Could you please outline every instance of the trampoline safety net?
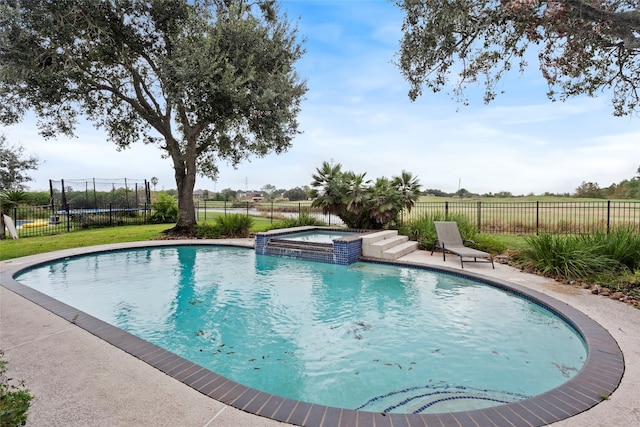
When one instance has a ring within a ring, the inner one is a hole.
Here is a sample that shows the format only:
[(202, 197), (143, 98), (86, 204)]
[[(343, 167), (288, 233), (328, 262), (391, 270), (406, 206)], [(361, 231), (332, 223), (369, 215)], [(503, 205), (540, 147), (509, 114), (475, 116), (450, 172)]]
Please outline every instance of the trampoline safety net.
[(133, 210), (148, 209), (150, 202), (150, 188), (147, 179), (133, 179), (125, 178), (107, 179), (91, 178), (89, 179), (66, 179), (49, 181), (50, 187), (51, 206), (56, 210), (67, 210), (71, 209), (82, 210), (97, 210), (106, 209)]

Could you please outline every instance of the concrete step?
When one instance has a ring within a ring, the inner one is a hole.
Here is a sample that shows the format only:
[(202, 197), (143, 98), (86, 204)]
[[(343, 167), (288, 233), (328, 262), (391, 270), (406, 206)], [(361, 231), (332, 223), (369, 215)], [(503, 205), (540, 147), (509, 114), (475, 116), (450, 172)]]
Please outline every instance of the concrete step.
[(378, 241), (393, 237), (398, 235), (398, 230), (384, 230), (386, 231), (381, 231), (364, 235), (362, 238), (362, 246), (370, 245)]
[(408, 240), (408, 236), (397, 235), (397, 233), (394, 235), (367, 245), (363, 244), (362, 247), (363, 256), (368, 257), (381, 258), (383, 252), (403, 243)]
[(414, 241), (406, 241), (386, 250), (382, 253), (380, 258), (390, 260), (394, 260), (399, 258), (411, 252), (415, 251), (418, 247), (418, 243)]

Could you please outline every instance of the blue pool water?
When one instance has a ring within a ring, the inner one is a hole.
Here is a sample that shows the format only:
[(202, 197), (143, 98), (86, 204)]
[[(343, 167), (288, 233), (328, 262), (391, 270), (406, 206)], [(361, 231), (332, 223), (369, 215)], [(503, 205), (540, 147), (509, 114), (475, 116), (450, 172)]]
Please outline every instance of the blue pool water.
[(380, 412), (448, 412), (473, 409), (509, 402), (536, 395), (562, 384), (578, 372), (586, 359), (586, 345), (570, 326), (539, 305), (489, 286), (463, 278), (415, 268), (371, 263), (357, 263), (346, 266), (259, 255), (247, 248), (200, 246), (182, 246), (118, 251), (61, 260), (28, 270), (18, 276), (16, 280), (242, 384), (281, 396), (331, 406)]
[(287, 234), (277, 237), (278, 239), (285, 240), (290, 240), (302, 242), (325, 243), (332, 243), (333, 240), (349, 236), (353, 236), (358, 234), (354, 232), (335, 230), (324, 230), (316, 229), (316, 230)]

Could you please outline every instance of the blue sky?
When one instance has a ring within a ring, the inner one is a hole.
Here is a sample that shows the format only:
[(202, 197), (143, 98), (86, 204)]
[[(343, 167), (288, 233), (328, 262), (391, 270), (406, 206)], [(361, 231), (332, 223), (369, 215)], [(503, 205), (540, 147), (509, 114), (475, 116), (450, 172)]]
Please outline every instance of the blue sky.
[[(298, 64), (299, 74), (306, 79), (309, 88), (299, 119), (303, 134), (297, 137), (289, 151), (283, 154), (251, 159), (235, 169), (223, 164), (218, 182), (199, 177), (195, 188), (214, 190), (231, 189), (258, 189), (268, 184), (287, 189), (310, 184), (312, 172), (325, 161), (342, 164), (343, 169), (366, 174), (369, 179), (398, 175), (404, 169), (418, 176), (423, 187), (455, 192), (459, 186), (475, 193), (508, 191), (516, 195), (573, 192), (582, 181), (597, 182), (602, 188), (634, 176), (640, 163), (640, 117), (613, 118), (608, 92), (597, 98), (582, 97), (563, 103), (549, 101), (545, 95), (547, 87), (538, 70), (533, 51), (531, 65), (522, 76), (515, 71), (499, 87), (507, 92), (487, 106), (482, 101), (482, 87), (474, 87), (468, 92), (470, 106), (461, 106), (444, 93), (426, 93), (414, 103), (406, 96), (409, 88), (392, 62), (399, 46), (402, 15), (392, 2), (384, 0), (283, 0), (281, 6), (291, 19), (298, 19), (300, 34), (306, 38), (306, 55)], [(31, 190), (48, 189), (48, 179), (113, 178), (159, 178), (159, 188), (176, 188), (170, 161), (161, 158), (161, 150), (141, 144), (119, 153), (103, 132), (86, 123), (79, 127), (77, 139), (60, 138), (46, 141), (36, 133), (34, 117), (28, 116), (21, 124), (1, 129), (11, 143), (21, 143), (29, 153), (38, 155), (44, 164), (32, 174)]]

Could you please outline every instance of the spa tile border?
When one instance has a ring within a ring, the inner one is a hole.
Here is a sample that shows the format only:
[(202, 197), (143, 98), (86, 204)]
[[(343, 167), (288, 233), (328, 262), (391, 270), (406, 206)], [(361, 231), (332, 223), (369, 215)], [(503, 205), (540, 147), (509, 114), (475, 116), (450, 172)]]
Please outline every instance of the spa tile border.
[[(506, 427), (543, 426), (578, 414), (598, 404), (616, 390), (624, 372), (624, 358), (618, 344), (604, 328), (580, 311), (551, 297), (519, 285), (473, 273), (446, 268), (426, 266), (419, 263), (362, 259), (367, 262), (404, 266), (447, 273), (481, 282), (514, 293), (546, 308), (560, 316), (580, 333), (588, 346), (588, 354), (583, 368), (570, 380), (558, 387), (542, 394), (518, 402), (472, 411), (431, 414), (386, 414), (342, 409), (298, 401), (259, 391), (230, 380), (146, 341), (20, 283), (12, 279), (20, 271), (70, 256), (53, 254), (45, 261), (27, 262), (15, 268), (0, 272), (0, 285), (72, 323), (196, 390), (218, 401), (249, 413), (287, 423), (312, 427), (378, 427), (382, 426), (459, 427)], [(84, 253), (75, 253), (71, 256), (80, 256), (90, 253), (108, 252), (145, 247), (188, 245), (221, 245), (217, 243), (185, 241), (151, 242), (113, 249), (92, 248)]]

